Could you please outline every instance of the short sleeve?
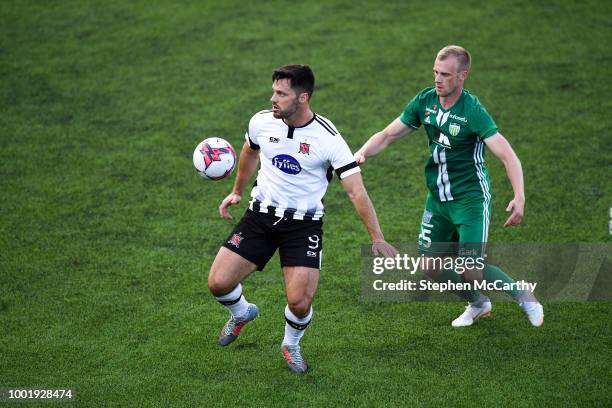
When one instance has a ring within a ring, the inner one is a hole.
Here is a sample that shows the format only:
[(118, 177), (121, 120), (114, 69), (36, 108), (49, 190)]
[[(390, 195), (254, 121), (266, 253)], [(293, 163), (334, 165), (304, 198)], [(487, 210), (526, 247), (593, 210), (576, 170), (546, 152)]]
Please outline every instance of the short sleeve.
[(421, 125), (419, 114), (419, 104), (420, 94), (417, 94), (407, 105), (404, 110), (400, 116), (400, 119), (402, 123), (413, 128), (418, 129)]
[(248, 143), (251, 149), (255, 150), (259, 150), (261, 148), (257, 142), (257, 133), (258, 129), (256, 117), (257, 117), (257, 114), (251, 118), (247, 127), (245, 134), (245, 139)]
[(496, 124), (490, 115), (484, 107), (478, 106), (470, 119), (471, 125), (474, 132), (481, 140), (485, 139), (494, 135), (498, 132), (498, 128)]
[(339, 134), (334, 137), (329, 157), (330, 164), (335, 171), (340, 180), (341, 180), (353, 174), (360, 172), (360, 169), (358, 165), (355, 161), (350, 149), (345, 141), (340, 134)]

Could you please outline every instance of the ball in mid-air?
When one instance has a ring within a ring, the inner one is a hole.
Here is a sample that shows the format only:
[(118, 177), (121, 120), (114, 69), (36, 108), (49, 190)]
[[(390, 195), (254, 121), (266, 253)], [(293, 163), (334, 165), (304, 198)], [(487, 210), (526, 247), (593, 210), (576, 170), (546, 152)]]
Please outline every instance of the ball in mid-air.
[(228, 177), (234, 169), (236, 164), (236, 155), (234, 150), (230, 143), (221, 138), (213, 137), (205, 140), (198, 144), (193, 154), (193, 163), (197, 173), (205, 179), (214, 180), (219, 180)]

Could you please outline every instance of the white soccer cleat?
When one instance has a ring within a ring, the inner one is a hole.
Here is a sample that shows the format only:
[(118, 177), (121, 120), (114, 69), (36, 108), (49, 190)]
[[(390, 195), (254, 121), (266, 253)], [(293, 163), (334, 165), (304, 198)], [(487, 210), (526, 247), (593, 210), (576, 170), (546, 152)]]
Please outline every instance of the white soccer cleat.
[(477, 303), (469, 303), (464, 312), (459, 317), (452, 321), (452, 327), (461, 327), (473, 325), (474, 321), (482, 317), (486, 317), (490, 316), (492, 308), (492, 304), (488, 298), (487, 299)]
[(519, 305), (523, 310), (526, 314), (530, 322), (533, 326), (538, 327), (542, 326), (544, 321), (544, 317), (543, 306), (539, 302), (535, 301), (520, 301)]

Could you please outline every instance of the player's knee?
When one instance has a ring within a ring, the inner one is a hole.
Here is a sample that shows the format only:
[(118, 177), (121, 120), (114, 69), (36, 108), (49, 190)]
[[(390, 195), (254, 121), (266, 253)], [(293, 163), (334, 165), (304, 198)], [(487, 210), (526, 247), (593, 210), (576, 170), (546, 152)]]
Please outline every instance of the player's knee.
[(211, 293), (215, 296), (220, 296), (223, 294), (222, 291), (222, 286), (216, 281), (209, 278), (208, 283), (208, 288)]
[(288, 303), (289, 308), (294, 315), (301, 318), (307, 316), (310, 310), (311, 303), (311, 299), (307, 298), (303, 298), (298, 300), (290, 301)]
[(208, 277), (208, 287), (210, 292), (215, 296), (221, 296), (230, 292), (234, 288), (224, 280), (223, 280), (219, 274), (214, 272), (214, 270), (211, 270)]

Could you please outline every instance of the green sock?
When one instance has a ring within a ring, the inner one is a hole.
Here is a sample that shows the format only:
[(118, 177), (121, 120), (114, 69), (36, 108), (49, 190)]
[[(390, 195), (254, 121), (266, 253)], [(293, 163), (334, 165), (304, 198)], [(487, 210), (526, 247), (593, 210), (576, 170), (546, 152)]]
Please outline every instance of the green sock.
[[(447, 282), (449, 281), (455, 283), (465, 283), (461, 275), (457, 274), (454, 270), (450, 269), (445, 269), (436, 280), (438, 282)], [(461, 297), (469, 302), (474, 303), (480, 300), (482, 295), (477, 290), (469, 290), (455, 291), (454, 293)]]
[[(496, 266), (487, 264), (484, 271), (484, 280), (489, 283), (493, 283), (495, 281), (501, 281), (504, 283), (512, 284), (515, 283), (514, 279), (509, 276)], [(511, 287), (515, 289), (504, 291), (514, 298), (518, 297), (520, 293), (515, 286)]]

